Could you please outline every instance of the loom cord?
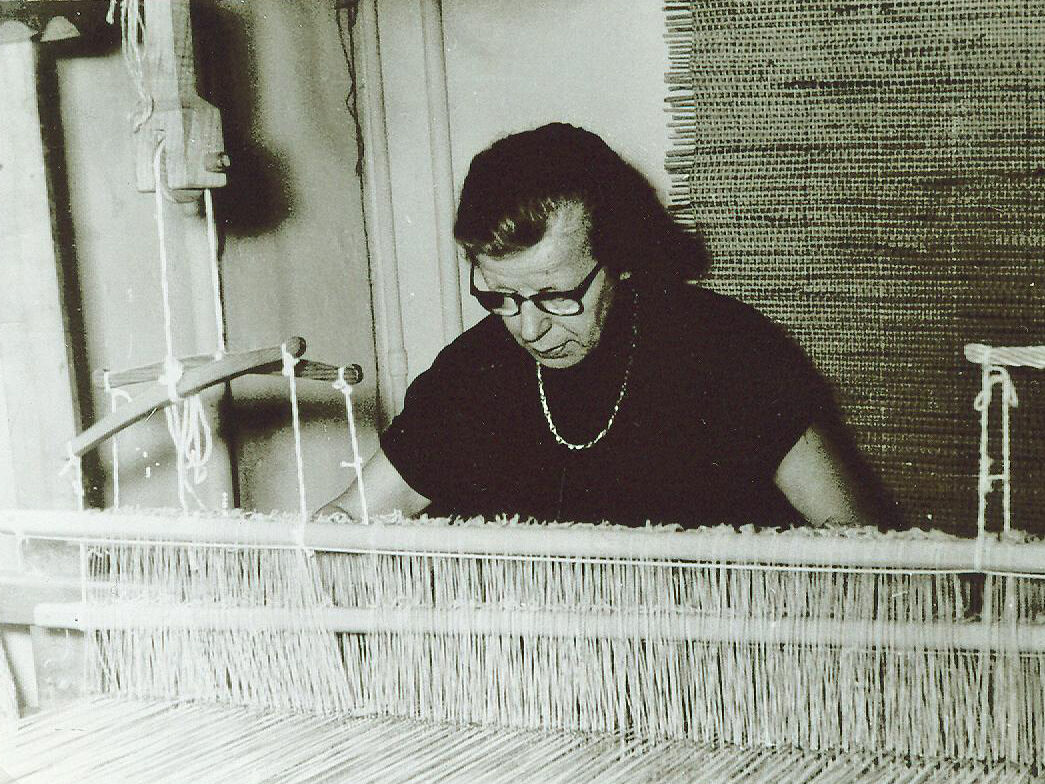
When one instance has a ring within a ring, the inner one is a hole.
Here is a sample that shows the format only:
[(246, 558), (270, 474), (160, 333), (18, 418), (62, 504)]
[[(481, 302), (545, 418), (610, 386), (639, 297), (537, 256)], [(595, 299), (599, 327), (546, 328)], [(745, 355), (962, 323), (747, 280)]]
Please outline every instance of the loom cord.
[(354, 416), (352, 402), (352, 385), (347, 382), (345, 376), (346, 367), (340, 366), (337, 379), (332, 385), (334, 389), (342, 393), (344, 397), (349, 438), (350, 453), (353, 459), (349, 462), (342, 462), (341, 467), (351, 467), (354, 473), (359, 496), (362, 516), (361, 522), (369, 525), (370, 519), (362, 471), (363, 461), (359, 448), (357, 431)]

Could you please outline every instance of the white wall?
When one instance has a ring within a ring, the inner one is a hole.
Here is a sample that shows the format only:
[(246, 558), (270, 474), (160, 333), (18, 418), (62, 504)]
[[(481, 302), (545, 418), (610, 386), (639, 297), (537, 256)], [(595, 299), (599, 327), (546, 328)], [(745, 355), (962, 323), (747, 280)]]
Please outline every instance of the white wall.
[[(222, 111), (226, 145), (232, 160), (228, 186), (214, 193), (225, 244), (222, 262), (229, 351), (272, 346), (295, 334), (308, 339), (308, 357), (333, 364), (360, 363), (368, 380), (357, 391), (364, 451), (377, 448), (373, 417), (375, 367), (369, 283), (356, 162), (355, 128), (344, 102), (349, 89), (348, 71), (339, 44), (332, 3), (285, 3), (280, 0), (211, 0), (193, 4), (195, 36), (202, 53), (199, 68), (202, 91)], [(163, 359), (164, 347), (153, 195), (136, 192), (129, 119), (134, 91), (117, 47), (83, 53), (74, 47), (57, 63), (63, 153), (53, 163), (68, 185), (72, 248), (82, 293), (88, 367), (118, 369)], [(262, 510), (297, 508), (296, 476), (286, 383), (280, 378), (235, 381), (232, 400), (223, 418), (213, 409), (215, 428), (234, 445), (231, 460), (220, 448), (201, 493), (210, 506), (219, 505), (237, 473), (244, 507)], [(208, 278), (205, 224), (200, 214), (173, 206), (166, 209), (176, 349), (180, 355), (213, 351), (215, 339)], [(305, 426), (306, 483), (311, 507), (318, 507), (348, 482), (348, 472), (338, 464), (348, 456), (342, 396), (323, 383), (305, 382), (299, 385)], [(121, 499), (126, 505), (177, 505), (171, 451), (162, 415), (156, 415), (121, 436)], [(111, 480), (106, 469), (99, 478), (111, 503)], [(95, 415), (103, 414), (107, 402), (95, 394)], [(106, 443), (99, 454), (108, 462), (111, 448)], [(207, 397), (217, 408), (220, 393)]]
[[(459, 190), (472, 156), (503, 135), (554, 121), (572, 122), (598, 133), (649, 177), (663, 197), (669, 184), (663, 165), (668, 142), (664, 78), (668, 65), (661, 3), (626, 0), (573, 0), (567, 3), (536, 0), (442, 0), (455, 193)], [(379, 4), (382, 50), (396, 214), (397, 245), (404, 307), (404, 327), (411, 379), (426, 368), (445, 342), (441, 322), (421, 30), (417, 1), (391, 0)], [(462, 284), (466, 327), (483, 315), (467, 294), (467, 277)]]

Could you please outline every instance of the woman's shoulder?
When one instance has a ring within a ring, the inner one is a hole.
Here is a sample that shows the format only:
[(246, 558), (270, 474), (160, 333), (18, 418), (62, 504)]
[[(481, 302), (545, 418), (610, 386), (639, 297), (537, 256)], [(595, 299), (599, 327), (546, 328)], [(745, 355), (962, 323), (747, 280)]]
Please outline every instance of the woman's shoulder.
[(667, 302), (666, 313), (662, 323), (681, 339), (707, 341), (714, 343), (760, 342), (767, 339), (787, 339), (787, 330), (755, 307), (734, 297), (710, 289), (698, 283), (683, 283), (666, 292)]
[(427, 372), (442, 375), (451, 374), (458, 379), (476, 381), (490, 373), (502, 373), (518, 359), (519, 348), (497, 316), (487, 316), (458, 336), (440, 351)]

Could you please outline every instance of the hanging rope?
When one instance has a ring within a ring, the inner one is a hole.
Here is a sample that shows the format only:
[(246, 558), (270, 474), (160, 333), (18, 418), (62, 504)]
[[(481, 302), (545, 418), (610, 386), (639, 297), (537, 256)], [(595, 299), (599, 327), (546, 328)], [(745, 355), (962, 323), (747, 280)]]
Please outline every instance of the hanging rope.
[[(120, 508), (120, 488), (119, 433), (115, 433), (111, 438), (112, 455), (113, 508)], [(103, 370), (103, 388), (110, 401), (110, 410), (115, 412), (118, 407), (117, 400), (129, 401), (133, 398), (124, 390), (112, 388), (109, 370)]]
[[(1011, 443), (1010, 410), (1018, 406), (1018, 397), (1010, 375), (1005, 367), (996, 364), (992, 349), (988, 347), (983, 352), (981, 359), (981, 388), (974, 400), (974, 409), (980, 413), (979, 467), (978, 474), (978, 512), (977, 525), (978, 537), (982, 540), (986, 533), (986, 514), (987, 498), (996, 482), (1001, 482), (1003, 531), (1011, 531), (1011, 473), (1010, 469)], [(990, 410), (995, 386), (1001, 386), (1001, 431), (1002, 439), (1001, 470), (994, 474), (991, 469), (993, 461), (989, 449)]]
[(220, 359), (226, 354), (227, 350), (225, 335), (224, 316), (221, 293), (221, 286), (218, 253), (218, 244), (216, 223), (214, 214), (212, 194), (211, 189), (204, 189), (203, 194), (205, 208), (212, 290), (214, 310), (217, 348), (215, 354), (215, 359)]
[[(139, 0), (121, 0), (120, 7), (121, 45), (122, 55), (138, 96), (138, 101), (131, 117), (134, 132), (139, 131), (152, 115), (154, 108), (154, 102), (145, 85), (146, 56), (144, 51), (145, 29), (145, 20)], [(111, 0), (106, 17), (107, 24), (115, 24), (115, 16), (118, 0)]]
[(285, 342), (281, 347), (283, 363), (282, 372), (289, 382), (293, 429), (295, 446), (295, 454), (301, 521), (299, 529), (303, 536), (303, 527), (308, 518), (308, 512), (304, 480), (303, 458), (301, 440), (301, 431), (295, 371), (295, 367), (298, 360), (288, 351)]
[(358, 439), (351, 399), (352, 391), (352, 385), (345, 380), (345, 367), (341, 365), (338, 369), (338, 380), (331, 385), (343, 394), (345, 400), (346, 412), (350, 441), (352, 460), (342, 462), (340, 467), (352, 467), (356, 476), (356, 484), (360, 500), (362, 519), (362, 523), (369, 523), (368, 509), (362, 473), (362, 462), (358, 445)]
[[(179, 501), (183, 510), (188, 511), (188, 495), (192, 497), (200, 508), (206, 508), (192, 486), (203, 483), (207, 475), (206, 466), (213, 452), (212, 434), (200, 394), (183, 399), (177, 389), (184, 370), (174, 351), (172, 316), (170, 301), (169, 264), (166, 249), (166, 233), (164, 213), (165, 182), (163, 172), (165, 141), (161, 138), (157, 144), (153, 162), (153, 171), (155, 179), (156, 221), (158, 234), (164, 331), (166, 351), (163, 374), (159, 380), (166, 385), (171, 403), (164, 411), (169, 433), (174, 444)], [(219, 351), (224, 353), (224, 344), (219, 331)], [(217, 319), (222, 320), (219, 303)]]

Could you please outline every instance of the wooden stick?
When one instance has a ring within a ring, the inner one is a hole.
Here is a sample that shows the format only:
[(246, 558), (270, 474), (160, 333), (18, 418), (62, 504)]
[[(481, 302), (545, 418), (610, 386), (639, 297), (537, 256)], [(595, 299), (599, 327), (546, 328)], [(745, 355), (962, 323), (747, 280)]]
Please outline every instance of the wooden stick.
[(939, 622), (929, 623), (874, 622), (800, 618), (756, 619), (723, 617), (690, 612), (656, 612), (638, 609), (590, 611), (542, 609), (462, 608), (439, 610), (424, 608), (361, 608), (321, 607), (305, 615), (300, 608), (236, 607), (209, 607), (194, 605), (161, 605), (129, 602), (101, 605), (74, 603), (40, 603), (34, 611), (34, 624), (43, 627), (80, 630), (149, 628), (190, 629), (311, 630), (345, 633), (393, 633), (453, 635), (491, 635), (569, 637), (612, 639), (690, 640), (713, 643), (816, 644), (855, 649), (877, 648), (1031, 652), (1045, 652), (1045, 626)]
[[(186, 370), (176, 385), (177, 394), (182, 397), (189, 396), (209, 387), (266, 367), (282, 363), (282, 350), (278, 346), (229, 355), (204, 365)], [(71, 453), (80, 456), (105, 439), (147, 416), (151, 412), (168, 406), (171, 402), (167, 388), (159, 388), (147, 392), (131, 400), (69, 441)], [(287, 351), (297, 358), (305, 352), (305, 341), (299, 337), (293, 337), (286, 342)]]
[[(336, 382), (340, 378), (338, 374), (340, 367), (316, 361), (302, 360), (295, 367), (295, 376), (301, 378), (332, 383)], [(345, 366), (344, 377), (347, 384), (359, 384), (363, 378), (363, 372), (361, 366), (357, 364)]]
[(983, 363), (989, 355), (990, 364), (1045, 369), (1045, 346), (1008, 346), (994, 347), (981, 344), (967, 344), (964, 348), (964, 354), (968, 361), (979, 364)]
[[(141, 383), (156, 382), (163, 371), (163, 363), (153, 363), (120, 371), (109, 371), (108, 382), (111, 389)], [(332, 383), (338, 380), (338, 366), (309, 360), (300, 360), (295, 367), (295, 376), (312, 380), (326, 381)], [(215, 360), (214, 354), (203, 354), (178, 358), (185, 369), (203, 366)], [(357, 364), (346, 366), (345, 379), (347, 383), (356, 384), (363, 379), (363, 369)], [(92, 374), (92, 382), (98, 389), (104, 389), (106, 369), (97, 369)], [(282, 373), (281, 369), (272, 369), (271, 373)]]
[(1045, 575), (1045, 542), (1018, 543), (989, 536), (982, 541), (953, 538), (918, 539), (895, 536), (847, 536), (823, 533), (763, 534), (740, 533), (729, 527), (683, 531), (613, 526), (551, 526), (518, 524), (448, 525), (438, 522), (375, 523), (370, 525), (315, 521), (304, 526), (303, 540), (298, 539), (295, 516), (248, 519), (220, 515), (192, 516), (139, 511), (125, 512), (0, 509), (0, 531), (33, 538), (104, 542), (133, 541), (196, 546), (296, 548), (303, 545), (316, 551), (443, 555), (449, 557), (558, 558), (590, 561), (604, 559), (751, 568), (853, 569), (895, 571), (988, 572)]
[[(42, 604), (75, 602), (81, 597), (81, 580), (76, 577), (58, 577), (49, 575), (0, 570), (0, 624), (33, 625), (35, 608)], [(91, 583), (91, 589), (96, 591), (105, 587), (99, 583)]]
[(29, 41), (0, 44), (0, 187), (0, 505), (34, 507), (79, 506), (69, 480), (60, 474), (65, 457), (52, 447), (72, 437), (81, 426), (78, 396), (74, 377), (75, 357), (68, 336), (80, 331), (66, 281), (61, 256), (62, 241), (56, 230), (60, 205), (55, 204), (47, 146), (41, 128), (48, 123), (38, 90), (41, 48)]

